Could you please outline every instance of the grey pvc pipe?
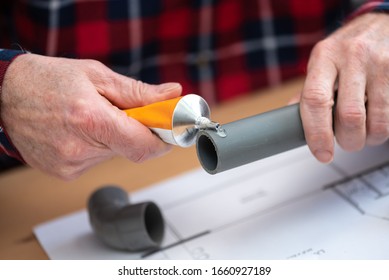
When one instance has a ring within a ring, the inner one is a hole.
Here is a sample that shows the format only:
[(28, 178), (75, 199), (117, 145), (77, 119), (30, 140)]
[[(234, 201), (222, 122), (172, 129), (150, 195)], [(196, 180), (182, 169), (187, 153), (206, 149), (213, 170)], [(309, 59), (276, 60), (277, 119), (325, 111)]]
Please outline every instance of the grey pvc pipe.
[(136, 204), (129, 204), (128, 194), (123, 190), (114, 186), (108, 186), (99, 189), (92, 194), (88, 201), (88, 210), (90, 223), (96, 236), (104, 243), (112, 248), (131, 251), (138, 251), (148, 249), (154, 249), (160, 246), (164, 232), (164, 223), (162, 215), (157, 205), (152, 202), (147, 202)]
[(304, 133), (299, 110), (299, 104), (295, 104), (289, 106), (222, 125), (226, 133), (226, 137), (219, 136), (215, 130), (203, 130), (199, 132), (196, 143), (197, 149), (197, 155), (202, 166), (208, 173), (215, 174), (277, 154), (306, 144)]

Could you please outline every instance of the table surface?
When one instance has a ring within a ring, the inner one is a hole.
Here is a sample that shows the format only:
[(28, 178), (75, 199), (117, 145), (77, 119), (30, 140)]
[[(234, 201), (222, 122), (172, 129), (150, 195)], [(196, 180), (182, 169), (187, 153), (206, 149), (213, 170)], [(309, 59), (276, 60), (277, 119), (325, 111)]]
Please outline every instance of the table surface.
[[(114, 184), (122, 187), (129, 192), (137, 190), (200, 166), (196, 154), (195, 147), (185, 148), (174, 147), (172, 151), (165, 156), (139, 164), (132, 163), (125, 159), (118, 157), (98, 165), (93, 168), (76, 180), (69, 182), (62, 181), (44, 174), (37, 170), (27, 167), (23, 167), (4, 173), (0, 173), (0, 259), (47, 259), (48, 257), (33, 234), (33, 226), (84, 208), (89, 195), (100, 186), (108, 184)], [(280, 107), (285, 106), (290, 98), (302, 90), (303, 78), (287, 82), (281, 86), (245, 95), (217, 106), (212, 107), (212, 119), (222, 124)]]

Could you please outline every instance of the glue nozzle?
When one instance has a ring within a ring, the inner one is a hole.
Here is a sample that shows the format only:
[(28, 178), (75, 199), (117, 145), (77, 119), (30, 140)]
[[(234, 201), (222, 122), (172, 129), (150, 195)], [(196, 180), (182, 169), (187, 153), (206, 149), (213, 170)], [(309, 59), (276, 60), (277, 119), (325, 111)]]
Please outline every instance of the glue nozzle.
[(195, 127), (196, 128), (200, 130), (215, 130), (220, 137), (226, 137), (226, 132), (219, 123), (212, 121), (209, 119), (205, 117), (200, 117), (196, 120)]

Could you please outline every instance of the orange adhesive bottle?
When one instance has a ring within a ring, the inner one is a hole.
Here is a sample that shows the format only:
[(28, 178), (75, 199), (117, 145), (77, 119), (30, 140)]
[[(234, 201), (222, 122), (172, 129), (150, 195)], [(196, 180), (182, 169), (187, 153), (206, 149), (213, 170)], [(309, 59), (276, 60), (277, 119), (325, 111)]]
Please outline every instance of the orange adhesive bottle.
[(210, 109), (206, 101), (200, 96), (193, 94), (189, 94), (184, 96), (151, 104), (141, 107), (125, 110), (127, 115), (137, 120), (149, 128), (161, 138), (164, 142), (183, 147), (188, 147), (194, 144), (196, 139), (197, 134), (200, 129), (214, 129), (223, 133), (220, 124), (210, 121)]

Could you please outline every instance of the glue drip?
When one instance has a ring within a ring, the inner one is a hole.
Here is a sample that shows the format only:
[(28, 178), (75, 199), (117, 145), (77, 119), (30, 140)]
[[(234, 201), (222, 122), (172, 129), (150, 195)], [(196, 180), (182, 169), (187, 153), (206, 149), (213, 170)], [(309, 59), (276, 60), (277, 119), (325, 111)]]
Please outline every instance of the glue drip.
[(219, 136), (223, 138), (227, 136), (225, 129), (218, 123), (216, 122), (214, 122), (205, 117), (200, 117), (196, 120), (195, 127), (196, 128), (202, 130), (214, 130)]

